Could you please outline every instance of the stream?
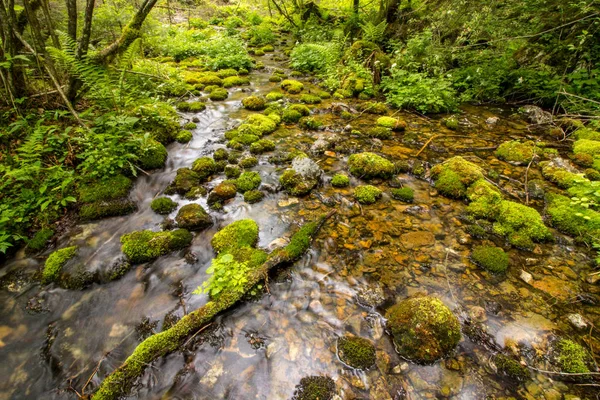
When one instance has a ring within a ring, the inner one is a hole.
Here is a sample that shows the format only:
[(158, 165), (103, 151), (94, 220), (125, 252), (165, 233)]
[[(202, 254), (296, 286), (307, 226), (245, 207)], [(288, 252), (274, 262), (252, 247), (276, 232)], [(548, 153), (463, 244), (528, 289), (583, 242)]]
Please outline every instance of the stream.
[[(151, 331), (159, 332), (165, 321), (180, 317), (206, 303), (207, 296), (190, 293), (208, 279), (206, 271), (214, 255), (209, 240), (224, 225), (248, 217), (260, 225), (259, 247), (273, 248), (298, 225), (336, 207), (339, 213), (324, 226), (308, 253), (290, 268), (278, 271), (268, 282), (268, 291), (219, 316), (209, 327), (190, 338), (180, 351), (161, 358), (147, 369), (130, 396), (139, 399), (290, 399), (301, 377), (326, 374), (334, 379), (341, 399), (477, 399), (510, 397), (553, 400), (597, 397), (596, 388), (581, 386), (533, 371), (531, 380), (516, 384), (496, 372), (490, 360), (497, 348), (517, 346), (534, 361), (544, 357), (543, 348), (554, 334), (597, 336), (597, 332), (577, 331), (566, 318), (570, 313), (584, 314), (591, 323), (600, 326), (599, 306), (576, 297), (583, 292), (597, 299), (600, 289), (585, 281), (591, 269), (591, 251), (556, 232), (556, 242), (537, 245), (532, 253), (508, 247), (500, 237), (487, 238), (508, 252), (511, 264), (505, 277), (492, 276), (469, 261), (471, 247), (482, 242), (466, 233), (464, 218), (466, 203), (441, 197), (427, 179), (406, 173), (393, 179), (415, 190), (415, 202), (409, 205), (389, 197), (390, 182), (376, 180), (371, 183), (385, 191), (382, 200), (370, 206), (359, 206), (353, 199), (352, 188), (361, 182), (352, 176), (350, 188), (334, 189), (328, 182), (336, 172), (347, 172), (346, 160), (350, 152), (374, 151), (394, 161), (422, 162), (425, 169), (457, 154), (501, 175), (498, 182), (504, 192), (524, 201), (523, 181), (527, 166), (515, 166), (497, 159), (492, 149), (504, 141), (536, 136), (510, 107), (462, 106), (459, 131), (447, 129), (441, 116), (427, 117), (405, 112), (397, 113), (409, 126), (389, 141), (350, 136), (345, 126), (360, 130), (373, 126), (378, 115), (361, 114), (355, 121), (344, 120), (330, 112), (331, 104), (350, 101), (355, 108), (360, 100), (326, 100), (312, 111), (327, 121), (325, 130), (309, 131), (285, 124), (269, 137), (277, 143), (277, 153), (301, 148), (324, 169), (323, 184), (306, 197), (293, 198), (281, 191), (267, 193), (263, 201), (250, 205), (239, 194), (219, 212), (208, 209), (205, 197), (195, 200), (211, 213), (215, 225), (196, 234), (191, 247), (134, 267), (118, 281), (93, 285), (81, 291), (40, 285), (30, 279), (54, 249), (79, 245), (78, 257), (90, 271), (105, 270), (122, 258), (119, 239), (122, 234), (143, 229), (159, 230), (164, 218), (150, 210), (150, 202), (166, 188), (179, 168), (192, 166), (193, 161), (226, 146), (222, 135), (252, 113), (241, 108), (241, 100), (250, 93), (264, 95), (280, 85), (269, 81), (272, 69), (286, 66), (273, 58), (278, 52), (260, 57), (266, 68), (250, 73), (251, 86), (229, 89), (230, 97), (222, 102), (207, 101), (207, 109), (197, 114), (182, 113), (182, 123), (199, 118), (190, 143), (169, 145), (166, 168), (139, 176), (129, 197), (139, 205), (136, 213), (75, 226), (59, 238), (55, 247), (32, 257), (21, 251), (0, 269), (0, 278), (4, 278), (0, 301), (0, 399), (75, 399), (93, 391), (107, 374), (113, 371)], [(396, 301), (420, 293), (436, 295), (474, 329), (465, 334), (453, 356), (432, 365), (420, 365), (401, 359), (385, 329), (384, 311)], [(336, 339), (348, 333), (372, 340), (377, 348), (377, 365), (367, 371), (354, 370), (337, 358)], [(285, 166), (269, 162), (273, 152), (260, 155), (257, 167), (264, 185), (276, 186)], [(317, 139), (333, 135), (348, 136), (324, 153), (309, 152)], [(527, 179), (544, 181), (538, 168), (530, 168)], [(205, 185), (209, 190), (225, 179), (221, 172)], [(433, 134), (441, 134), (416, 158), (415, 154)], [(520, 276), (523, 269), (534, 276), (534, 282), (526, 284)], [(302, 78), (306, 92), (316, 88), (308, 78)], [(534, 198), (529, 203), (541, 211), (544, 201)], [(192, 202), (176, 195), (170, 196), (182, 206)]]

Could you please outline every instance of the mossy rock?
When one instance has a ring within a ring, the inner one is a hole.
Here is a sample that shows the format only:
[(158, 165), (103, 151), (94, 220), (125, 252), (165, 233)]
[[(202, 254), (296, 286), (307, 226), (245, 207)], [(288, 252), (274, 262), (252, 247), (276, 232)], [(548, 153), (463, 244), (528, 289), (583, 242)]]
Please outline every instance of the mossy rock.
[(306, 93), (307, 94), (302, 94), (299, 99), (301, 103), (314, 105), (315, 104), (320, 104), (322, 101), (321, 97), (314, 95)]
[(425, 296), (412, 298), (402, 301), (391, 307), (386, 314), (387, 325), (391, 332), (397, 350), (401, 356), (416, 362), (429, 364), (449, 355), (456, 347), (461, 338), (461, 328), (458, 319), (444, 303), (435, 297)]
[(192, 132), (191, 132), (187, 130), (182, 130), (175, 136), (175, 140), (180, 143), (187, 143), (192, 140), (193, 136)]
[(122, 244), (121, 250), (126, 256), (129, 261), (134, 264), (148, 262), (176, 250), (182, 249), (189, 246), (193, 238), (191, 233), (184, 229), (177, 229), (172, 231), (154, 232), (149, 230), (137, 231), (123, 235), (120, 240)]
[(248, 156), (250, 157), (246, 157), (239, 161), (239, 165), (244, 168), (246, 169), (251, 168), (257, 165), (258, 165), (258, 160), (257, 158), (253, 156)]
[(331, 185), (334, 187), (341, 188), (348, 187), (350, 184), (350, 180), (348, 176), (343, 174), (337, 174), (335, 175), (334, 175), (331, 181)]
[(198, 78), (198, 82), (205, 85), (210, 85), (221, 86), (223, 85), (223, 81), (218, 75), (214, 74), (206, 74)]
[(280, 92), (272, 91), (265, 96), (267, 101), (276, 101), (280, 100), (284, 98), (284, 94)]
[(199, 181), (203, 182), (207, 180), (215, 171), (215, 162), (213, 158), (209, 157), (202, 157), (196, 160), (195, 160), (192, 166), (192, 170), (198, 175)]
[(245, 171), (236, 179), (235, 183), (237, 190), (241, 193), (245, 193), (246, 191), (258, 189), (262, 181), (260, 176), (258, 172), (250, 171)]
[(37, 231), (32, 238), (27, 241), (27, 250), (33, 252), (40, 251), (44, 249), (47, 245), (48, 241), (54, 236), (55, 231), (49, 228), (45, 227)]
[(392, 138), (393, 134), (392, 130), (386, 127), (378, 126), (370, 128), (366, 131), (366, 135), (373, 138), (384, 140), (388, 140)]
[(490, 246), (478, 246), (473, 249), (471, 256), (474, 263), (484, 269), (494, 273), (504, 273), (508, 267), (509, 257), (501, 248)]
[(203, 102), (197, 101), (193, 102), (182, 102), (178, 103), (176, 107), (179, 111), (186, 112), (200, 112), (205, 110), (207, 105)]
[(535, 209), (519, 203), (504, 200), (499, 204), (497, 216), (493, 225), (493, 229), (496, 234), (506, 236), (509, 242), (518, 248), (533, 249), (533, 242), (541, 242), (551, 240), (552, 236), (549, 230), (544, 224), (541, 216)]
[(376, 154), (369, 152), (364, 152), (362, 153), (354, 154), (349, 157), (348, 162), (350, 173), (355, 176), (365, 179), (380, 178), (388, 178), (392, 176), (395, 170), (393, 163), (386, 159)]
[(199, 186), (201, 182), (201, 179), (199, 174), (188, 168), (181, 168), (177, 170), (176, 175), (174, 179), (170, 184), (165, 191), (165, 194), (177, 194), (184, 195), (193, 189)]
[(436, 188), (444, 195), (454, 198), (462, 198), (466, 196), (466, 191), (467, 187), (479, 180), (484, 178), (483, 169), (459, 156), (455, 156), (435, 166), (431, 170), (431, 175), (435, 182)]
[(516, 360), (503, 354), (498, 354), (492, 359), (497, 368), (498, 372), (508, 377), (517, 381), (524, 381), (530, 379), (530, 375), (529, 371), (526, 367), (522, 365)]
[(384, 116), (377, 119), (376, 123), (378, 126), (390, 129), (394, 131), (403, 131), (405, 130), (407, 125), (405, 121), (396, 118)]
[(496, 151), (496, 156), (502, 160), (519, 164), (526, 164), (530, 162), (535, 154), (540, 153), (542, 150), (532, 141), (521, 142), (519, 141), (509, 141), (501, 144)]
[(247, 77), (231, 76), (223, 79), (223, 87), (225, 88), (229, 88), (237, 86), (249, 85), (250, 83), (249, 79)]
[(564, 168), (562, 168), (553, 161), (544, 161), (539, 163), (541, 168), (542, 176), (549, 181), (557, 184), (560, 188), (567, 189), (577, 184), (578, 182), (585, 181), (583, 174), (572, 172)]
[(300, 104), (293, 104), (288, 107), (288, 109), (293, 110), (299, 112), (302, 116), (306, 116), (305, 117), (310, 115), (310, 110), (306, 105)]
[(300, 119), (300, 127), (307, 130), (317, 130), (323, 126), (323, 121), (322, 123), (321, 119), (314, 117), (310, 116), (308, 117), (304, 117)]
[(244, 201), (250, 204), (252, 204), (260, 202), (265, 197), (264, 193), (258, 190), (250, 190), (244, 193)]
[(170, 213), (176, 209), (178, 205), (178, 203), (167, 197), (159, 197), (151, 201), (150, 206), (152, 210), (158, 214), (162, 215), (166, 215)]
[(291, 94), (299, 94), (304, 89), (304, 85), (300, 82), (296, 80), (295, 80), (285, 79), (287, 80), (282, 81), (280, 85), (281, 88), (285, 91)]
[(296, 386), (292, 400), (332, 400), (335, 394), (335, 383), (332, 378), (325, 376), (309, 376), (301, 379), (299, 385)]
[(256, 247), (259, 237), (259, 228), (257, 223), (250, 219), (242, 219), (234, 222), (226, 226), (214, 235), (211, 241), (211, 244), (216, 253), (226, 252), (230, 252), (236, 249), (247, 247)]
[(222, 101), (227, 99), (229, 95), (228, 91), (226, 89), (222, 88), (215, 88), (215, 89), (211, 91), (209, 95), (209, 99), (213, 101)]
[(226, 165), (224, 170), (225, 176), (229, 179), (235, 179), (239, 177), (241, 175), (242, 171), (240, 167), (241, 166), (236, 165), (228, 164), (230, 165)]
[(127, 196), (133, 185), (132, 180), (122, 175), (117, 175), (112, 177), (91, 183), (83, 185), (79, 188), (79, 200), (84, 203), (90, 203), (100, 201), (105, 201), (119, 199)]
[(196, 129), (197, 128), (197, 124), (193, 122), (187, 122), (183, 127), (183, 129), (190, 130)]
[(402, 201), (408, 203), (412, 203), (414, 199), (414, 190), (408, 187), (401, 187), (403, 188), (399, 188), (393, 189), (391, 190), (391, 194), (394, 199)]
[(445, 120), (444, 123), (446, 127), (452, 130), (455, 130), (459, 128), (459, 122), (457, 117), (455, 116), (451, 116)]
[(224, 181), (218, 185), (210, 192), (207, 200), (208, 204), (213, 204), (217, 202), (221, 202), (222, 203), (227, 200), (231, 199), (235, 197), (237, 193), (237, 187), (233, 181)]
[(72, 246), (57, 250), (51, 253), (46, 260), (42, 274), (42, 283), (47, 284), (56, 280), (59, 276), (64, 265), (72, 258), (76, 255), (78, 249), (77, 246)]
[(314, 187), (318, 184), (318, 181), (310, 179), (305, 179), (301, 174), (297, 172), (292, 169), (287, 169), (280, 177), (279, 182), (283, 189), (289, 194), (293, 196), (304, 196), (310, 193)]
[(175, 219), (179, 227), (185, 229), (193, 231), (199, 231), (212, 226), (213, 222), (210, 216), (201, 205), (193, 203), (184, 206), (179, 210)]
[(138, 161), (141, 168), (148, 170), (163, 168), (165, 165), (168, 154), (166, 149), (163, 144), (157, 141), (153, 140), (149, 140), (144, 146), (141, 150), (139, 156)]
[(302, 118), (302, 114), (296, 110), (286, 109), (283, 114), (282, 119), (284, 122), (289, 123), (296, 123)]
[(366, 370), (373, 366), (376, 361), (376, 353), (374, 344), (366, 339), (360, 337), (350, 336), (346, 336), (339, 338), (337, 343), (338, 355), (342, 362), (354, 368)]
[(595, 140), (583, 139), (579, 139), (574, 143), (573, 148), (573, 154), (587, 154), (593, 156), (600, 155), (600, 141)]
[(220, 148), (219, 147), (213, 154), (213, 158), (216, 162), (217, 161), (227, 160), (229, 155), (226, 149)]
[(275, 132), (277, 128), (277, 122), (269, 115), (253, 114), (248, 116), (242, 125), (238, 129), (240, 133), (244, 133), (242, 126), (246, 125), (252, 127), (252, 129), (249, 133), (255, 134), (259, 136), (266, 135)]
[(254, 111), (260, 111), (265, 109), (266, 107), (266, 101), (264, 98), (256, 96), (250, 96), (243, 99), (242, 102), (243, 105), (246, 109)]
[(122, 198), (120, 199), (105, 201), (100, 201), (92, 203), (87, 203), (82, 205), (79, 211), (79, 217), (84, 221), (89, 221), (118, 216), (129, 215), (137, 210), (137, 205), (132, 201), (126, 198)]
[[(277, 83), (282, 81), (284, 79), (281, 76), (277, 75), (273, 75), (269, 77), (269, 82), (273, 82)], [(267, 96), (268, 98), (268, 95)]]
[(359, 203), (367, 205), (375, 203), (381, 197), (383, 192), (375, 186), (369, 185), (365, 185), (356, 187), (354, 193), (354, 197)]
[(222, 69), (217, 71), (216, 74), (219, 78), (223, 79), (231, 77), (237, 77), (238, 73), (239, 72), (235, 69), (231, 68), (225, 68), (227, 69)]
[(569, 339), (562, 338), (553, 343), (552, 356), (554, 364), (559, 368), (561, 373), (580, 374), (585, 374), (590, 372), (590, 366), (594, 366), (593, 359), (585, 348), (579, 344)]
[(388, 108), (386, 104), (385, 103), (377, 102), (368, 102), (370, 103), (365, 103), (363, 104), (359, 107), (361, 111), (363, 111), (368, 114), (381, 115), (386, 115), (388, 112)]
[(249, 149), (252, 154), (260, 154), (268, 152), (275, 150), (276, 147), (274, 142), (270, 140), (266, 139), (261, 139), (251, 144)]

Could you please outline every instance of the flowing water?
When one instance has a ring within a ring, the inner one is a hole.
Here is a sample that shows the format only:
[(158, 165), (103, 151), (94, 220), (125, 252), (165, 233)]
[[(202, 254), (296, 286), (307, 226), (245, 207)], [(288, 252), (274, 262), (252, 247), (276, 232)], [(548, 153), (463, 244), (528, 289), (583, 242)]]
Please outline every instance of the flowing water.
[[(182, 349), (150, 365), (130, 396), (141, 399), (290, 399), (299, 380), (306, 375), (329, 375), (335, 380), (341, 399), (443, 398), (474, 399), (506, 397), (560, 399), (567, 395), (596, 398), (595, 388), (551, 379), (548, 375), (532, 372), (532, 380), (522, 383), (507, 380), (494, 371), (490, 358), (501, 346), (513, 347), (535, 365), (543, 365), (548, 341), (558, 333), (577, 337), (586, 336), (598, 346), (596, 331), (576, 332), (565, 316), (577, 311), (599, 326), (598, 287), (584, 281), (591, 268), (589, 251), (558, 234), (555, 243), (538, 245), (533, 253), (511, 249), (509, 273), (503, 278), (488, 275), (469, 261), (470, 249), (480, 241), (467, 235), (462, 217), (466, 204), (439, 196), (428, 181), (405, 173), (397, 178), (416, 191), (413, 205), (392, 200), (387, 193), (375, 205), (359, 207), (353, 200), (352, 189), (333, 189), (327, 181), (306, 198), (294, 199), (281, 192), (267, 194), (262, 202), (249, 206), (240, 195), (225, 205), (224, 212), (211, 212), (215, 226), (197, 234), (190, 249), (164, 256), (151, 263), (135, 267), (119, 280), (78, 291), (38, 285), (30, 276), (40, 269), (51, 250), (31, 258), (21, 251), (0, 269), (4, 282), (0, 295), (0, 399), (73, 399), (91, 392), (107, 374), (114, 370), (149, 332), (159, 332), (164, 322), (202, 306), (208, 297), (190, 293), (207, 279), (206, 270), (213, 256), (209, 240), (219, 228), (237, 219), (252, 218), (261, 226), (259, 247), (273, 247), (297, 225), (335, 207), (339, 212), (324, 227), (308, 253), (291, 268), (280, 271), (269, 280), (268, 293), (245, 302), (217, 318), (210, 326), (187, 341)], [(347, 151), (374, 150), (394, 160), (423, 160), (425, 168), (458, 154), (500, 174), (499, 184), (507, 192), (523, 200), (523, 179), (526, 169), (498, 161), (489, 149), (507, 140), (532, 136), (525, 122), (513, 116), (514, 109), (463, 107), (460, 131), (449, 131), (438, 117), (432, 119), (408, 113), (398, 114), (409, 123), (406, 132), (384, 141), (350, 137), (343, 129), (350, 123), (331, 114), (327, 108), (339, 100), (328, 100), (314, 110), (328, 121), (326, 131), (303, 131), (294, 126), (283, 127), (271, 136), (280, 151), (298, 148), (308, 152), (315, 140), (335, 134), (348, 137), (326, 154), (312, 155), (329, 177), (346, 169)], [(200, 118), (190, 144), (171, 144), (166, 168), (139, 177), (130, 195), (140, 210), (133, 214), (75, 226), (58, 239), (55, 248), (79, 245), (79, 258), (90, 271), (107, 269), (121, 258), (119, 238), (123, 233), (144, 229), (159, 230), (163, 218), (150, 210), (150, 201), (169, 185), (178, 168), (190, 166), (194, 160), (224, 146), (223, 134), (250, 113), (241, 109), (241, 99), (249, 94), (247, 89), (231, 89), (227, 101), (207, 103), (208, 109), (196, 115), (182, 114), (184, 120)], [(417, 293), (435, 294), (459, 315), (464, 327), (463, 339), (452, 357), (426, 367), (399, 358), (385, 329), (384, 310), (396, 301)], [(337, 358), (336, 339), (346, 333), (362, 336), (377, 344), (377, 365), (366, 372), (351, 369)], [(264, 95), (279, 85), (268, 81), (270, 68), (283, 66), (268, 55), (263, 58), (268, 68), (251, 74), (251, 90)], [(273, 165), (265, 153), (256, 168), (265, 184), (276, 185), (285, 166)], [(358, 129), (373, 126), (376, 116), (364, 114), (351, 124)], [(442, 134), (418, 158), (416, 152), (432, 134)], [(532, 286), (519, 278), (522, 268), (536, 277)], [(527, 172), (529, 180), (542, 179), (536, 167)], [(220, 174), (207, 185), (209, 189), (226, 178)], [(377, 181), (373, 184), (389, 192), (389, 182)], [(502, 238), (490, 238), (498, 245), (506, 247)], [(495, 124), (485, 123), (489, 117), (499, 117)], [(532, 205), (543, 208), (543, 202), (534, 199)], [(190, 201), (174, 196), (181, 206)], [(370, 301), (358, 293), (381, 298)], [(204, 198), (197, 201), (208, 209)], [(360, 181), (351, 177), (353, 187)]]

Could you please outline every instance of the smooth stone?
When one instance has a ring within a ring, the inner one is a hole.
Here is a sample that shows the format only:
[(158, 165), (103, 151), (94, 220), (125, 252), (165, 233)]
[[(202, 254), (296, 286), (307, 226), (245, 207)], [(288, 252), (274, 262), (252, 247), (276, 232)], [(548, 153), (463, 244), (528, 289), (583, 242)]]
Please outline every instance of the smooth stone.
[(568, 314), (567, 318), (571, 325), (577, 329), (583, 330), (584, 329), (588, 327), (588, 323), (585, 320), (581, 314), (578, 313)]
[(520, 274), (520, 278), (526, 283), (530, 284), (532, 282), (533, 278), (533, 276), (529, 273), (524, 270), (522, 270)]

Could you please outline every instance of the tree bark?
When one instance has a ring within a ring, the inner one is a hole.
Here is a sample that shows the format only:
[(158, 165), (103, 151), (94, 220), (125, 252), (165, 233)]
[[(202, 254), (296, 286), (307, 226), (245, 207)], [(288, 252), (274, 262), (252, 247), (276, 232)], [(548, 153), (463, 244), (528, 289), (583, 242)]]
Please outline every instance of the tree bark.
[(393, 23), (397, 17), (398, 11), (402, 0), (381, 0), (380, 4), (379, 17), (379, 21), (385, 21), (388, 23)]
[(67, 24), (67, 34), (73, 41), (77, 41), (77, 26), (78, 22), (77, 7), (77, 0), (66, 0), (67, 16), (68, 19)]
[[(76, 52), (76, 58), (79, 60), (83, 58), (87, 54), (89, 46), (92, 27), (92, 21), (95, 4), (95, 0), (87, 0), (84, 19), (84, 24), (81, 37), (78, 44)], [(75, 76), (70, 76), (66, 92), (67, 97), (71, 102), (75, 102), (79, 91), (82, 85), (81, 81)]]

